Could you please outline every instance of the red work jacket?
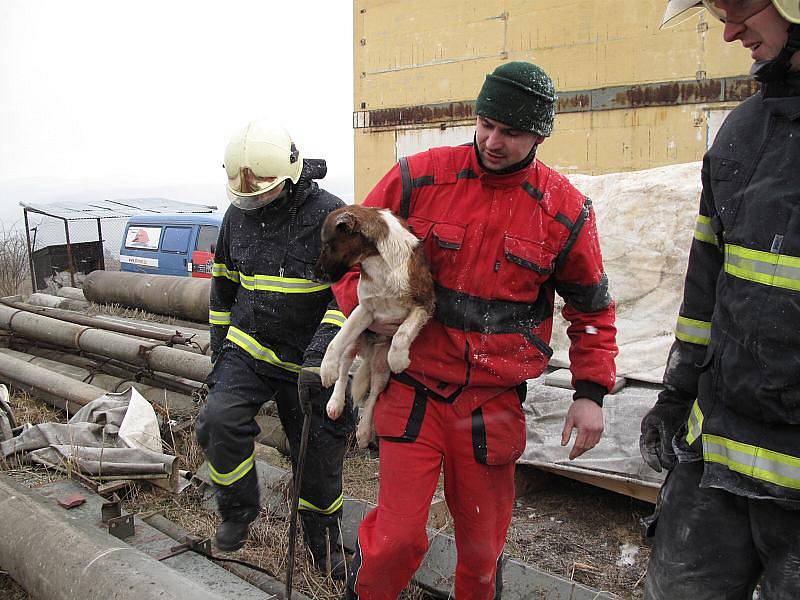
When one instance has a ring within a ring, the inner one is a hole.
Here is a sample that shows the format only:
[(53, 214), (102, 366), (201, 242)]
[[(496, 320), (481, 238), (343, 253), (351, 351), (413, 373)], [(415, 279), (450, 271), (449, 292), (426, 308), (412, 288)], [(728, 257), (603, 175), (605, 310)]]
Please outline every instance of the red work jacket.
[[(564, 317), (569, 321), (570, 357), (574, 387), (599, 402), (615, 381), (615, 313), (603, 267), (591, 202), (573, 187), (566, 178), (537, 160), (522, 170), (506, 175), (491, 174), (480, 167), (475, 149), (471, 146), (437, 148), (403, 159), (372, 189), (363, 206), (384, 207), (405, 218), (415, 235), (422, 240), (436, 286), (436, 312), (410, 348), (411, 363), (406, 373), (446, 397), (453, 395), (465, 415), (496, 394), (542, 374), (550, 357), (554, 291), (565, 299)], [(357, 303), (357, 271), (352, 272), (333, 288), (341, 309), (348, 315)]]

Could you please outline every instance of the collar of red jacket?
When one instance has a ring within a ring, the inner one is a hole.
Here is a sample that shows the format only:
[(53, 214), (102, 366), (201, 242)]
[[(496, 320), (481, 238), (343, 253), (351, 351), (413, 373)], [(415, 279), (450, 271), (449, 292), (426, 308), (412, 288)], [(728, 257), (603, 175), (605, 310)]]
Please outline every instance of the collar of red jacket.
[(484, 184), (494, 187), (516, 187), (535, 176), (536, 170), (539, 163), (534, 154), (534, 156), (530, 163), (513, 172), (500, 174), (487, 170), (482, 166), (478, 157), (478, 153), (477, 146), (473, 145), (474, 151), (470, 153), (471, 157), (470, 161), (472, 170), (476, 173)]

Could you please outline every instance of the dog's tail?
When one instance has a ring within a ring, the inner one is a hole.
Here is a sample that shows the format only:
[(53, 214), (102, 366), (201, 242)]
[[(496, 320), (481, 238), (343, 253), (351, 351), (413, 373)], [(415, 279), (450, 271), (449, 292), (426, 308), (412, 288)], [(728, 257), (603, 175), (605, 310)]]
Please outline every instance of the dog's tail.
[(367, 357), (363, 357), (353, 377), (351, 388), (351, 394), (354, 405), (361, 405), (366, 397), (369, 390), (371, 375), (371, 360)]

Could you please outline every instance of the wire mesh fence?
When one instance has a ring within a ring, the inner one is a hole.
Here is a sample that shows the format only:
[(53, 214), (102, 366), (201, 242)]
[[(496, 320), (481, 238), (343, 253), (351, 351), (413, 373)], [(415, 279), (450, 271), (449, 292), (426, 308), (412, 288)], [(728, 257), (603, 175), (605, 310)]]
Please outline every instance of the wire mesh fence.
[(81, 287), (85, 276), (96, 269), (119, 270), (119, 250), (126, 223), (126, 217), (67, 220), (59, 217), (28, 211), (26, 222), (28, 238), (30, 242), (30, 259), (27, 268), (33, 291), (57, 292), (60, 287), (69, 286)]

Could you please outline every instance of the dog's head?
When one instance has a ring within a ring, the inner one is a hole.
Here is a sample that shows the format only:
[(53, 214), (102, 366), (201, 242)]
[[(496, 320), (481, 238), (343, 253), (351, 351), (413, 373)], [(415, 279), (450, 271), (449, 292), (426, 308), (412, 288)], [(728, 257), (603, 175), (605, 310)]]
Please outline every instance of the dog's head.
[(388, 235), (388, 227), (377, 209), (358, 206), (346, 206), (332, 211), (325, 219), (321, 232), (322, 250), (315, 267), (315, 273), (318, 278), (335, 282), (342, 278), (346, 272), (369, 256), (378, 255), (377, 243)]

